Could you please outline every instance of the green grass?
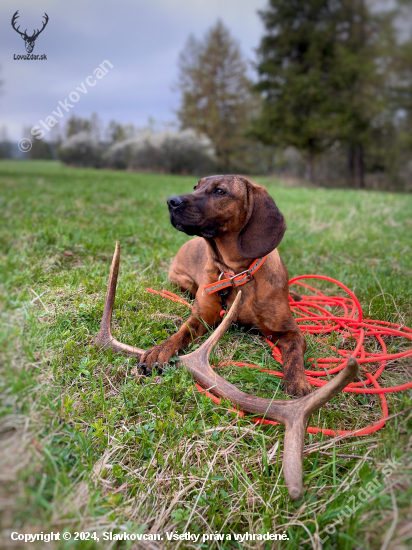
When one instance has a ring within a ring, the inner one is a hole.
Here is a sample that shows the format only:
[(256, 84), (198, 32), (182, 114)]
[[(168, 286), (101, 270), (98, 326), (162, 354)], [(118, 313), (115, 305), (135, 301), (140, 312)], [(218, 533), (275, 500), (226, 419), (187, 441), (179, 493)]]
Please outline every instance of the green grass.
[[(187, 237), (170, 226), (166, 204), (167, 196), (191, 191), (196, 180), (192, 177), (71, 169), (52, 162), (4, 162), (0, 163), (0, 254), (2, 410), (1, 459), (4, 493), (1, 502), (4, 543), (10, 544), (10, 532), (99, 531), (126, 528), (133, 532), (190, 531), (194, 533), (287, 533), (290, 540), (278, 543), (249, 542), (250, 548), (320, 548), (314, 533), (324, 540), (324, 548), (380, 548), (392, 523), (397, 517), (391, 543), (405, 549), (411, 544), (411, 413), (405, 413), (389, 421), (384, 429), (366, 438), (348, 438), (317, 448), (323, 437), (306, 435), (304, 465), (305, 499), (295, 504), (288, 497), (281, 469), (283, 426), (257, 426), (248, 418), (237, 418), (224, 402), (219, 406), (197, 392), (190, 376), (172, 363), (161, 378), (139, 378), (135, 373), (136, 361), (97, 350), (90, 343), (99, 326), (112, 254), (117, 239), (123, 247), (114, 319), (115, 335), (122, 341), (146, 348), (173, 334), (189, 314), (186, 307), (147, 293), (145, 287), (175, 289), (166, 281), (169, 262)], [(289, 187), (274, 179), (255, 178), (265, 185), (286, 217), (288, 229), (279, 250), (291, 276), (314, 272), (339, 279), (356, 293), (367, 316), (412, 325), (412, 195)], [(340, 429), (355, 429), (380, 419), (379, 397), (346, 394), (337, 396), (310, 419), (310, 424)], [(278, 368), (262, 340), (232, 326), (214, 352), (213, 361), (238, 360)], [(247, 391), (285, 399), (279, 380), (258, 371), (225, 366), (221, 373)], [(374, 476), (383, 481), (380, 488), (334, 531), (328, 526)], [(391, 362), (381, 380), (387, 386), (411, 380), (411, 359)], [(387, 395), (390, 415), (412, 406), (410, 391)], [(129, 548), (132, 543), (62, 542), (58, 548)], [(389, 457), (402, 463), (388, 479), (383, 480), (382, 467)], [(203, 548), (246, 548), (233, 540), (204, 543)], [(324, 350), (310, 337), (309, 352), (321, 356)], [(177, 547), (177, 543), (164, 541), (152, 548)], [(405, 342), (393, 339), (392, 349), (405, 349)], [(335, 292), (330, 283), (322, 288)]]

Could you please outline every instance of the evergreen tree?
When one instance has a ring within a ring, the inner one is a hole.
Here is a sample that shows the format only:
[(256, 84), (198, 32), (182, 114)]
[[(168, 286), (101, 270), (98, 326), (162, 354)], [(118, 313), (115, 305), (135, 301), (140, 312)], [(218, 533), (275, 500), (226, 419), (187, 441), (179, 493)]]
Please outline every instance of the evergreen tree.
[(182, 128), (192, 128), (207, 135), (213, 142), (219, 163), (224, 171), (230, 170), (236, 163), (236, 154), (242, 142), (244, 133), (248, 120), (248, 112), (251, 104), (250, 81), (247, 76), (247, 66), (242, 56), (238, 45), (222, 22), (218, 21), (209, 31), (202, 41), (191, 35), (180, 57), (178, 87), (182, 94), (181, 103), (178, 115)]
[[(405, 182), (405, 175), (410, 180), (410, 170), (412, 154), (412, 135), (411, 131), (412, 123), (412, 41), (411, 37), (393, 49), (393, 58), (388, 75), (389, 107), (386, 117), (386, 131), (380, 136), (376, 147), (375, 158), (380, 154), (381, 170), (386, 172), (390, 178), (398, 187), (402, 187)], [(412, 22), (412, 6), (409, 6), (409, 15)], [(403, 171), (403, 176), (399, 177)], [(409, 172), (409, 177), (405, 173)]]
[(386, 131), (388, 108), (388, 87), (386, 83), (393, 50), (393, 12), (371, 14), (365, 0), (340, 0), (335, 22), (336, 36), (336, 66), (333, 90), (336, 99), (334, 108), (329, 116), (335, 116), (338, 123), (336, 135), (339, 140), (346, 144), (348, 152), (348, 182), (355, 187), (364, 187), (365, 161), (365, 154), (371, 147), (379, 134)]
[(313, 157), (325, 148), (334, 137), (334, 123), (324, 115), (330, 108), (330, 73), (333, 69), (335, 57), (333, 29), (329, 0), (270, 0), (268, 10), (260, 12), (266, 29), (266, 34), (262, 39), (258, 52), (258, 69), (259, 81), (256, 87), (262, 94), (264, 100), (261, 117), (255, 124), (253, 133), (265, 143), (283, 146), (294, 145), (305, 154), (307, 162), (307, 179), (313, 180)]
[(305, 154), (307, 161), (307, 179), (313, 180), (313, 160), (316, 154), (326, 149), (334, 142), (339, 141), (347, 144), (349, 151), (349, 172), (354, 186), (363, 186), (364, 149), (372, 131), (376, 116), (382, 109), (383, 97), (376, 91), (381, 89), (384, 76), (376, 64), (380, 36), (385, 23), (382, 18), (372, 17), (364, 0), (270, 0), (268, 9), (260, 13), (266, 28), (266, 33), (261, 42), (258, 52), (258, 66), (259, 81), (256, 87), (264, 98), (262, 113), (253, 128), (254, 135), (264, 142), (285, 146), (293, 145)]

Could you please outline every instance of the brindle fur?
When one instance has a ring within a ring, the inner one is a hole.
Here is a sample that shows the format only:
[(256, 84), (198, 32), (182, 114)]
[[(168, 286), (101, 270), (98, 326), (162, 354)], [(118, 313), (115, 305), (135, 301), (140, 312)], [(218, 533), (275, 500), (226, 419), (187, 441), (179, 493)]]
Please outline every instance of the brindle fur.
[[(184, 291), (188, 290), (195, 298), (191, 318), (181, 326), (179, 331), (162, 343), (146, 351), (140, 359), (140, 366), (145, 369), (167, 363), (172, 356), (187, 347), (189, 343), (206, 332), (205, 325), (212, 326), (220, 322), (221, 301), (217, 293), (208, 295), (204, 291), (205, 286), (218, 280), (221, 271), (237, 274), (248, 269), (253, 259), (267, 255), (266, 261), (249, 282), (241, 286), (242, 296), (235, 322), (258, 330), (269, 339), (276, 343), (282, 352), (284, 378), (287, 394), (303, 396), (311, 391), (304, 372), (304, 356), (306, 341), (291, 314), (288, 297), (289, 293), (288, 272), (276, 248), (280, 242), (286, 229), (284, 218), (265, 189), (238, 175), (205, 177), (199, 181), (193, 193), (168, 199), (171, 221), (175, 228), (188, 234), (198, 236), (183, 245), (172, 262), (169, 273), (169, 279)], [(228, 308), (233, 302), (238, 290), (232, 289), (227, 299)]]

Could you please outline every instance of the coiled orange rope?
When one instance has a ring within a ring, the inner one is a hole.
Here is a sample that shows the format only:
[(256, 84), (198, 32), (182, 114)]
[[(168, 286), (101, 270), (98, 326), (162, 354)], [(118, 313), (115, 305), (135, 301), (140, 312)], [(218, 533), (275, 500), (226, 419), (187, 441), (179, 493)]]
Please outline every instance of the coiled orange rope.
[[(349, 357), (355, 357), (367, 379), (349, 384), (343, 391), (353, 393), (379, 395), (383, 415), (381, 421), (356, 431), (337, 430), (315, 427), (307, 427), (307, 433), (322, 433), (329, 436), (346, 435), (368, 435), (382, 428), (388, 415), (388, 408), (385, 394), (405, 390), (412, 388), (412, 381), (398, 386), (382, 388), (377, 380), (387, 366), (387, 361), (412, 355), (412, 347), (405, 351), (389, 354), (383, 336), (401, 337), (412, 341), (412, 329), (398, 324), (378, 320), (364, 319), (361, 305), (353, 292), (343, 284), (333, 278), (317, 275), (304, 275), (290, 280), (289, 285), (296, 284), (314, 293), (309, 296), (302, 296), (302, 301), (296, 302), (289, 298), (291, 310), (302, 332), (319, 335), (318, 341), (322, 343), (330, 333), (338, 333), (343, 342), (349, 338), (357, 342), (354, 351), (330, 346), (339, 357), (326, 357), (308, 360), (319, 370), (305, 370), (309, 384), (319, 387), (324, 385), (329, 381), (319, 377), (328, 377), (344, 368)], [(348, 296), (327, 296), (320, 291), (301, 281), (304, 279), (320, 279), (333, 283), (345, 291)], [(229, 361), (220, 363), (219, 367), (231, 364), (240, 367), (256, 368), (263, 372), (279, 377), (283, 377), (282, 373), (272, 370), (265, 369), (249, 363)], [(148, 287), (147, 291), (190, 307), (189, 303), (175, 294), (164, 290), (159, 292)], [(364, 346), (366, 338), (375, 338), (380, 348), (379, 352), (367, 352)], [(266, 340), (272, 351), (272, 355), (275, 360), (282, 363), (280, 350), (270, 341)], [(364, 364), (380, 362), (374, 374), (368, 373)], [(198, 389), (210, 397), (215, 403), (220, 404), (220, 399), (197, 385)], [(253, 422), (276, 425), (276, 422), (254, 417)], [(342, 316), (332, 312), (332, 308), (339, 308)], [(242, 417), (244, 412), (235, 410)]]

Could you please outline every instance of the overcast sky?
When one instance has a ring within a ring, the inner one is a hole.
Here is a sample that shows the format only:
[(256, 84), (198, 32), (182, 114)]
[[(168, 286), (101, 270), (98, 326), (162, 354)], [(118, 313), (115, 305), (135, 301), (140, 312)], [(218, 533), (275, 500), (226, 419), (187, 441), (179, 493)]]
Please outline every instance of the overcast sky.
[[(9, 138), (16, 140), (21, 139), (23, 127), (31, 127), (46, 119), (69, 95), (84, 83), (87, 93), (79, 92), (79, 100), (68, 110), (77, 116), (87, 117), (96, 111), (105, 123), (112, 119), (141, 126), (145, 125), (150, 117), (163, 122), (173, 121), (179, 102), (178, 93), (171, 90), (177, 78), (177, 59), (191, 33), (200, 38), (220, 18), (238, 41), (246, 58), (253, 60), (264, 29), (257, 11), (268, 5), (266, 0), (68, 0), (0, 0), (0, 80), (4, 81), (0, 98), (0, 128), (7, 126)], [(36, 41), (33, 54), (47, 54), (47, 61), (15, 60), (13, 56), (26, 54), (24, 42), (11, 26), (11, 18), (18, 9), (20, 31), (27, 30), (30, 36), (34, 29), (40, 29), (44, 12), (49, 16), (48, 25)], [(86, 79), (103, 60), (108, 60), (114, 67), (91, 88), (85, 83)], [(393, 6), (393, 0), (369, 0), (372, 5), (389, 8)], [(400, 24), (406, 32), (411, 30), (411, 20), (401, 19)], [(61, 127), (70, 115), (63, 110), (63, 117), (56, 127)]]
[[(78, 88), (101, 62), (107, 60), (114, 66), (92, 87), (86, 86), (87, 94), (79, 92), (80, 98), (69, 111), (77, 116), (87, 116), (96, 111), (105, 123), (111, 119), (143, 127), (150, 116), (162, 121), (172, 121), (179, 102), (179, 95), (171, 90), (177, 76), (177, 58), (191, 32), (199, 38), (220, 18), (238, 41), (246, 58), (252, 59), (263, 32), (263, 26), (256, 10), (266, 7), (267, 0), (72, 0), (64, 2), (55, 0), (2, 0), (0, 6), (0, 80), (4, 81), (0, 98), (0, 127), (7, 125), (9, 139), (21, 139), (23, 126), (35, 126), (41, 118), (45, 120), (70, 93)], [(48, 25), (36, 40), (33, 54), (47, 54), (47, 60), (13, 60), (14, 55), (26, 55), (23, 38), (11, 28), (11, 17), (19, 9), (18, 25), (31, 36), (33, 29), (40, 29), (44, 12), (49, 16)], [(70, 117), (67, 112), (62, 120)]]

